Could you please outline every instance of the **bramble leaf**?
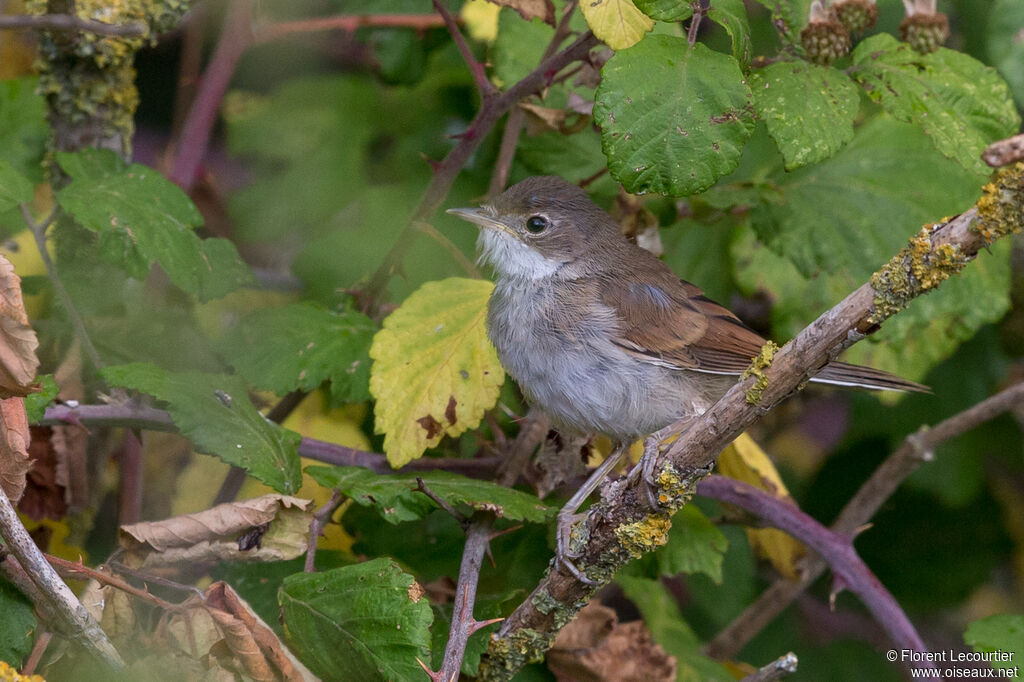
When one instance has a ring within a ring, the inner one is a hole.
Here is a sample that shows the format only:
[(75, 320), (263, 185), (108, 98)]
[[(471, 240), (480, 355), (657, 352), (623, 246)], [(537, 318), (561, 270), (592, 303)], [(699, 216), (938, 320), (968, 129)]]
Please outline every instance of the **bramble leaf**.
[(391, 559), (382, 558), (317, 573), (299, 573), (286, 577), (279, 593), (286, 636), (290, 646), (320, 678), (335, 680), (377, 680), (414, 681), (423, 679), (423, 670), (416, 660), (430, 661), (432, 610), (422, 588)]
[(695, 573), (704, 573), (717, 584), (722, 583), (722, 564), (723, 556), (728, 546), (728, 541), (718, 528), (693, 504), (687, 504), (673, 515), (668, 543), (656, 551), (659, 572), (663, 575), (673, 576), (683, 572), (690, 574)]
[(595, 96), (594, 120), (602, 129), (602, 146), (612, 175), (632, 193), (654, 192), (676, 196), (686, 196), (702, 191), (736, 168), (745, 142), (753, 130), (751, 93), (734, 58), (711, 50), (700, 43), (689, 46), (686, 39), (663, 35), (651, 35), (633, 48), (616, 53), (602, 69), (603, 78)]
[(596, 36), (614, 50), (622, 50), (637, 44), (654, 26), (654, 21), (638, 9), (632, 0), (590, 0), (581, 4), (580, 8), (589, 26)]
[(253, 386), (283, 395), (295, 390), (310, 391), (330, 379), (332, 396), (340, 402), (358, 402), (369, 399), (368, 385), (370, 365), (368, 351), (376, 328), (370, 319), (361, 313), (350, 309), (337, 314), (309, 302), (274, 308), (259, 309), (241, 320), (227, 335), (222, 345), (224, 358)]
[(756, 108), (783, 155), (786, 169), (791, 170), (829, 158), (854, 137), (853, 122), (859, 108), (859, 98), (857, 89), (847, 76), (838, 70), (805, 62), (779, 62), (751, 74), (751, 85)]
[(375, 336), (370, 351), (373, 362), (369, 389), (375, 400), (376, 431), (385, 434), (384, 449), (390, 463), (397, 468), (420, 456), (426, 448), (436, 445), (444, 435), (455, 436), (478, 425), (485, 411), (495, 404), (504, 376), (497, 354), (487, 337), (484, 323), (487, 304), (493, 286), (489, 281), (457, 278), (427, 283), (407, 298), (399, 308), (384, 320), (383, 327)]
[(937, 149), (969, 170), (980, 173), (989, 170), (979, 156), (989, 143), (1016, 133), (1021, 121), (1006, 83), (994, 69), (963, 53), (944, 48), (924, 56), (888, 34), (882, 33), (863, 40), (853, 52), (852, 77), (860, 82), (871, 99), (879, 103), (895, 118), (920, 125), (929, 136)]
[(212, 455), (246, 470), (249, 474), (282, 493), (294, 493), (301, 484), (301, 471), (297, 448), (300, 439), (299, 435), (267, 420), (250, 402), (245, 384), (240, 377), (192, 372), (171, 373), (151, 364), (134, 363), (103, 368), (100, 373), (112, 385), (138, 390), (166, 403), (171, 417), (181, 433), (192, 441), (197, 451)]
[(414, 474), (396, 474), (380, 475), (362, 467), (322, 466), (310, 466), (305, 469), (317, 482), (326, 487), (339, 490), (359, 504), (376, 508), (387, 521), (394, 523), (424, 518), (438, 506), (417, 489), (417, 478), (421, 478), (433, 493), (452, 504), (464, 504), (476, 510), (490, 510), (500, 517), (539, 523), (546, 521), (552, 510), (545, 506), (535, 496), (489, 482), (476, 480), (453, 473), (439, 471)]

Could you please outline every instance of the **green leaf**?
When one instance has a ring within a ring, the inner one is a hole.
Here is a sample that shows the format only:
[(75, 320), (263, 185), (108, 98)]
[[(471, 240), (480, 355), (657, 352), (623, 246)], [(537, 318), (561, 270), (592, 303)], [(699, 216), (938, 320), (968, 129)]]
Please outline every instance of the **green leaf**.
[(772, 24), (776, 27), (784, 42), (790, 44), (796, 44), (800, 42), (799, 33), (807, 25), (809, 18), (809, 13), (812, 0), (755, 0), (760, 4), (771, 11)]
[(1016, 133), (1021, 119), (1015, 108), (1007, 85), (994, 69), (963, 53), (944, 48), (924, 56), (890, 35), (882, 33), (863, 40), (853, 52), (852, 77), (861, 83), (868, 95), (898, 119), (920, 125), (931, 138), (936, 148), (968, 169), (980, 173), (989, 170), (979, 156), (989, 143)]
[(718, 528), (695, 505), (687, 504), (673, 516), (671, 529), (668, 543), (655, 552), (660, 574), (672, 576), (682, 573), (704, 573), (717, 584), (721, 584), (723, 556), (728, 547), (728, 541)]
[(295, 390), (310, 391), (329, 379), (334, 397), (345, 402), (358, 402), (370, 399), (368, 385), (370, 364), (368, 352), (376, 328), (370, 319), (361, 313), (350, 309), (337, 314), (309, 302), (276, 308), (259, 309), (241, 320), (226, 336), (222, 345), (222, 355), (252, 386), (282, 395)]
[(427, 472), (415, 474), (391, 474), (381, 475), (360, 467), (309, 466), (305, 471), (322, 486), (339, 490), (359, 504), (376, 508), (387, 521), (394, 523), (424, 518), (438, 506), (423, 493), (417, 491), (417, 478), (421, 478), (426, 486), (435, 494), (453, 505), (464, 504), (476, 510), (490, 510), (500, 517), (513, 520), (544, 523), (553, 511), (532, 495), (484, 481), (477, 480), (449, 472)]
[(693, 13), (693, 3), (689, 0), (635, 0), (636, 7), (655, 20), (666, 22), (675, 22), (689, 19)]
[(731, 222), (719, 221), (712, 224), (701, 223), (690, 219), (684, 219), (660, 231), (664, 250), (663, 259), (679, 277), (691, 282), (698, 283), (710, 299), (717, 301), (729, 301), (729, 295), (735, 290), (732, 277), (733, 265), (729, 247), (735, 235), (735, 227)]
[[(1020, 668), (1021, 661), (1024, 661), (1024, 615), (1016, 614), (998, 614), (971, 622), (964, 633), (964, 642), (980, 653), (995, 653), (997, 656), (991, 660), (992, 668), (1007, 670), (1013, 668), (1016, 672), (1015, 679), (1021, 679)], [(1009, 655), (1009, 660), (999, 660)]]
[(487, 337), (485, 327), (486, 307), (493, 286), (489, 281), (450, 278), (425, 284), (405, 300), (400, 308), (386, 318), (370, 349), (370, 355), (374, 362), (371, 369), (370, 390), (376, 401), (374, 409), (377, 433), (385, 433), (384, 449), (390, 463), (397, 468), (420, 456), (426, 448), (436, 445), (444, 435), (456, 436), (478, 425), (485, 411), (496, 403), (504, 375), (495, 350)]
[(776, 176), (778, 196), (765, 196), (765, 203), (752, 209), (753, 223), (759, 239), (776, 252), (792, 261), (806, 277), (821, 269), (831, 272), (846, 271), (861, 283), (874, 271), (889, 260), (925, 222), (964, 211), (976, 201), (984, 177), (967, 171), (937, 154), (920, 130), (880, 115), (859, 129), (854, 140), (828, 161)]
[(751, 32), (743, 0), (712, 0), (707, 16), (713, 21), (723, 27), (731, 38), (733, 57), (742, 65), (747, 65), (750, 61), (752, 55)]
[(0, 161), (6, 162), (33, 183), (42, 182), (44, 178), (41, 164), (50, 132), (45, 119), (45, 105), (43, 97), (35, 93), (36, 78), (19, 78), (0, 81)]
[(654, 192), (676, 196), (684, 196), (703, 191), (738, 165), (743, 145), (752, 132), (751, 93), (734, 58), (709, 49), (700, 43), (690, 46), (684, 38), (652, 34), (633, 48), (616, 53), (602, 69), (603, 78), (595, 96), (594, 119), (602, 129), (602, 146), (612, 175), (632, 193)]
[(829, 158), (854, 137), (853, 122), (859, 107), (858, 90), (846, 75), (835, 69), (803, 62), (779, 62), (754, 72), (750, 78), (756, 108), (784, 157), (787, 171)]
[(37, 381), (41, 386), (41, 390), (30, 394), (25, 397), (25, 406), (29, 423), (35, 423), (41, 421), (44, 416), (46, 407), (50, 405), (57, 396), (59, 388), (51, 374), (37, 376)]
[(598, 0), (581, 3), (580, 8), (588, 24), (595, 35), (614, 50), (624, 50), (638, 43), (654, 26), (654, 22), (636, 7), (632, 0)]
[(31, 602), (9, 583), (0, 577), (0, 613), (4, 614), (0, 621), (0, 661), (4, 661), (14, 668), (20, 668), (23, 660), (32, 649), (34, 633), (37, 624)]
[(676, 659), (678, 667), (676, 680), (683, 682), (731, 682), (735, 679), (723, 666), (701, 653), (701, 643), (683, 617), (675, 599), (660, 581), (619, 574), (615, 579), (625, 594), (638, 608), (655, 641)]
[(251, 475), (278, 491), (289, 494), (295, 492), (301, 484), (301, 469), (297, 449), (299, 435), (267, 420), (256, 409), (249, 400), (245, 384), (240, 377), (192, 372), (172, 373), (150, 364), (134, 363), (103, 368), (100, 375), (112, 385), (138, 390), (165, 402), (172, 419), (182, 434), (191, 440), (199, 452), (214, 455), (226, 462), (244, 468)]
[(22, 203), (31, 202), (33, 198), (33, 184), (9, 162), (0, 159), (0, 212), (15, 208)]
[(423, 670), (416, 660), (430, 661), (430, 626), (434, 616), (429, 603), (411, 575), (404, 573), (391, 559), (377, 559), (356, 565), (338, 568), (319, 573), (299, 573), (285, 579), (279, 597), (289, 646), (322, 679), (341, 680), (359, 680), (418, 681), (423, 679)]
[(1019, 107), (1024, 107), (1024, 40), (1020, 40), (1020, 32), (1024, 24), (1024, 4), (1016, 0), (996, 0), (989, 16), (989, 25), (986, 32), (987, 50), (990, 62), (1007, 81)]
[(205, 301), (222, 296), (243, 284), (253, 283), (254, 279), (232, 244), (224, 239), (202, 241), (192, 230), (202, 222), (201, 215), (184, 192), (153, 169), (136, 164), (128, 166), (111, 150), (90, 149), (74, 154), (57, 152), (58, 163), (74, 180), (56, 193), (58, 201), (82, 226), (100, 234), (100, 247), (106, 256), (113, 257), (132, 275), (138, 276), (147, 263), (157, 262), (175, 285)]
[(517, 82), (531, 72), (538, 64), (541, 56), (554, 34), (554, 29), (538, 17), (528, 22), (510, 8), (502, 8), (499, 14), (497, 36), (490, 50), (490, 59), (493, 78), (499, 86), (507, 87)]

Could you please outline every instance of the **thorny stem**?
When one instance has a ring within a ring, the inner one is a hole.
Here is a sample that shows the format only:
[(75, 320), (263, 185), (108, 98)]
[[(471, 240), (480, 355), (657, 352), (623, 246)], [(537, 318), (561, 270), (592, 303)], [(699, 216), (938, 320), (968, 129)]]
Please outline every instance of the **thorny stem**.
[(180, 136), (175, 146), (175, 152), (169, 179), (188, 191), (196, 180), (198, 171), (206, 152), (221, 103), (239, 60), (244, 52), (253, 43), (252, 20), (255, 0), (233, 0), (227, 12), (220, 38), (210, 63), (203, 75), (195, 98), (190, 109)]
[(689, 26), (687, 36), (688, 44), (692, 47), (696, 42), (698, 37), (699, 27), (708, 9), (708, 4), (707, 0), (693, 0), (692, 4), (693, 8), (693, 14)]
[(23, 218), (33, 234), (40, 256), (44, 264), (49, 279), (60, 300), (82, 346), (93, 365), (97, 369), (102, 368), (103, 364), (98, 353), (93, 345), (80, 315), (65, 287), (54, 262), (50, 255), (46, 245), (46, 231), (56, 220), (58, 216), (58, 210), (54, 210), (42, 223), (36, 223), (27, 204), (23, 203), (19, 205)]
[[(804, 543), (825, 559), (843, 586), (858, 596), (892, 640), (894, 648), (923, 652), (929, 650), (895, 599), (863, 562), (852, 546), (852, 537), (841, 535), (823, 526), (814, 519), (791, 504), (746, 483), (713, 474), (701, 481), (697, 487), (698, 494), (737, 506), (752, 513)], [(919, 665), (935, 669), (934, 663), (927, 659)]]
[(328, 501), (314, 513), (310, 526), (307, 548), (304, 566), (304, 572), (311, 573), (315, 571), (315, 557), (319, 538), (330, 521), (332, 516), (343, 500), (343, 494), (338, 490), (334, 490)]
[[(941, 422), (931, 429), (924, 428), (908, 437), (872, 474), (845, 506), (831, 527), (832, 531), (844, 535), (851, 535), (867, 523), (909, 475), (930, 458), (932, 452), (941, 444), (973, 429), (1024, 402), (1024, 382), (1016, 384)], [(771, 622), (809, 586), (823, 574), (829, 565), (819, 557), (807, 557), (803, 562), (798, 581), (779, 578), (735, 619), (708, 643), (705, 650), (709, 656), (722, 660), (732, 658), (758, 633)]]
[(487, 77), (484, 65), (475, 58), (453, 17), (440, 0), (431, 0), (435, 10), (442, 18), (447, 29), (471, 73), (481, 99), (486, 99), (494, 96), (497, 90)]

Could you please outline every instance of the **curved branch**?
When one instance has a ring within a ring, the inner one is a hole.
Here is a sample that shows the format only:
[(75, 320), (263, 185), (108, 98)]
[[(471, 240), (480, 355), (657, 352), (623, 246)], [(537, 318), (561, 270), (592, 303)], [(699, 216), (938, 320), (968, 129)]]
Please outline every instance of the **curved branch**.
[[(840, 352), (876, 329), (884, 320), (961, 269), (992, 241), (1024, 228), (1024, 163), (1002, 171), (986, 188), (976, 207), (944, 223), (927, 227), (867, 282), (817, 319), (771, 357), (760, 358), (758, 375), (740, 381), (703, 415), (665, 430), (681, 435), (653, 465), (654, 477), (668, 512), (683, 505), (699, 480), (708, 474), (719, 452), (758, 418), (787, 397)], [(589, 577), (605, 584), (628, 559), (650, 551), (666, 541), (666, 512), (652, 513), (639, 477), (606, 486), (603, 500), (590, 508), (579, 532), (590, 539), (576, 563)], [(557, 632), (591, 597), (596, 587), (585, 584), (572, 575), (550, 570), (530, 595), (505, 622), (491, 643), (480, 679), (507, 679), (527, 662), (544, 654)]]
[[(713, 474), (697, 484), (697, 494), (737, 506), (759, 517), (809, 546), (826, 561), (838, 580), (838, 585), (856, 594), (891, 638), (895, 649), (924, 652), (928, 649), (914, 627), (892, 595), (881, 583), (864, 563), (852, 546), (852, 537), (837, 533), (825, 527), (796, 507), (746, 483)], [(917, 663), (917, 667), (929, 667), (936, 670), (934, 663), (926, 659)]]
[(77, 16), (62, 14), (49, 14), (45, 15), (6, 15), (0, 16), (0, 29), (37, 29), (55, 31), (64, 31), (85, 32), (101, 35), (124, 37), (142, 37), (148, 34), (149, 30), (145, 23), (139, 21), (122, 24), (111, 24), (83, 19)]
[[(866, 524), (904, 481), (925, 462), (930, 460), (933, 452), (939, 445), (968, 431), (1024, 402), (1024, 382), (1020, 382), (988, 398), (929, 429), (924, 427), (907, 438), (873, 473), (844, 507), (831, 528), (838, 534), (851, 534)], [(828, 564), (819, 557), (807, 557), (802, 562), (799, 580), (779, 578), (738, 616), (706, 645), (705, 653), (713, 658), (724, 660), (734, 657), (752, 638), (771, 622), (809, 586), (825, 572)]]

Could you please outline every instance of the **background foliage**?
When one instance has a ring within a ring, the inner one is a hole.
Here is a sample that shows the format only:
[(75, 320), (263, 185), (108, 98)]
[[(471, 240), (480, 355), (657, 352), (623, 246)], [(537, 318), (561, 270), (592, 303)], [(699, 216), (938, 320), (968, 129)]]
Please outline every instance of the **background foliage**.
[[(444, 158), (469, 135), (481, 99), (462, 54), (427, 0), (261, 2), (226, 95), (212, 104), (220, 121), (196, 178), (171, 182), (190, 108), (210, 105), (194, 98), (195, 59), (208, 63), (232, 9), (201, 3), (184, 24), (135, 56), (139, 101), (131, 164), (112, 150), (55, 148), (29, 34), (0, 31), (0, 224), (39, 342), (41, 387), (29, 407), (34, 423), (51, 400), (125, 405), (131, 397), (166, 411), (179, 436), (148, 423), (33, 426), (34, 475), (18, 510), (46, 552), (96, 567), (114, 553), (125, 566), (206, 588), (212, 578), (230, 584), (304, 665), (324, 679), (423, 679), (417, 660), (440, 667), (464, 539), (458, 520), (417, 489), (417, 474), (386, 475), (384, 459), (315, 463), (325, 450), (309, 439), (340, 445), (345, 456), (384, 452), (390, 465), (420, 464), (423, 484), (462, 513), (497, 511), (496, 531), (480, 575), (477, 619), (506, 616), (534, 587), (553, 553), (549, 521), (568, 487), (523, 484), (515, 491), (459, 474), (487, 471), (528, 410), (485, 338), (482, 315), (490, 286), (473, 266), (475, 230), (440, 211), (409, 223)], [(807, 61), (798, 37), (808, 18), (808, 0), (714, 0), (692, 37), (690, 2), (608, 0), (570, 8), (569, 31), (593, 30), (604, 45), (521, 102), (525, 128), (508, 166), (508, 182), (543, 173), (580, 183), (636, 239), (763, 334), (783, 342), (865, 280), (925, 224), (961, 212), (977, 201), (989, 172), (978, 156), (988, 143), (1018, 132), (1024, 99), (1024, 6), (1017, 0), (940, 1), (953, 26), (947, 47), (924, 57), (899, 40), (900, 1), (878, 0), (879, 24), (829, 67)], [(761, 445), (737, 443), (730, 475), (765, 482), (826, 525), (880, 461), (916, 428), (950, 417), (1020, 378), (1024, 351), (1019, 243), (1003, 242), (850, 351), (848, 357), (931, 385), (935, 395), (885, 396), (811, 389), (769, 415), (751, 435)], [(888, 502), (855, 546), (936, 650), (1013, 650), (1024, 664), (1024, 469), (1019, 410), (945, 444)], [(792, 649), (801, 658), (796, 680), (897, 680), (902, 671), (882, 658), (887, 640), (857, 601), (842, 593), (830, 612), (828, 579), (819, 582), (727, 662), (712, 661), (701, 649), (779, 574), (791, 575), (803, 549), (782, 533), (739, 528), (736, 512), (700, 498), (677, 514), (668, 544), (631, 564), (598, 596), (625, 622), (641, 620), (680, 680), (734, 679)], [(102, 624), (138, 676), (161, 678), (161, 669), (251, 672), (239, 654), (175, 635), (182, 627), (214, 632), (178, 613), (140, 605), (108, 586)], [(504, 90), (537, 69), (566, 4), (555, 1), (550, 23), (484, 2), (448, 0), (491, 84)], [(278, 494), (257, 520), (236, 508), (171, 559), (161, 538), (180, 525), (145, 527), (144, 549), (118, 535), (119, 525), (171, 517), (273, 492), (315, 501), (305, 508)], [(0, 576), (0, 660), (21, 667), (43, 628), (21, 594)], [(485, 196), (500, 154), (502, 124), (474, 150), (444, 196), (444, 206), (473, 206)], [(315, 573), (302, 571), (303, 532), (334, 489), (344, 501), (319, 543)], [(50, 645), (40, 668), (51, 680), (86, 675), (93, 664), (78, 650)], [(59, 208), (46, 236), (56, 269), (48, 270), (18, 205), (41, 217)], [(338, 15), (366, 24), (346, 31), (268, 30), (301, 19)], [(472, 635), (461, 671), (475, 676), (490, 629)], [(523, 681), (565, 676), (553, 657), (520, 673)], [(248, 560), (238, 538), (249, 527), (264, 563)], [(181, 590), (151, 581), (146, 587), (171, 602), (185, 599)], [(406, 17), (408, 26), (371, 25), (383, 15)], [(230, 464), (249, 475), (240, 490)], [(556, 455), (579, 466), (577, 449)]]

